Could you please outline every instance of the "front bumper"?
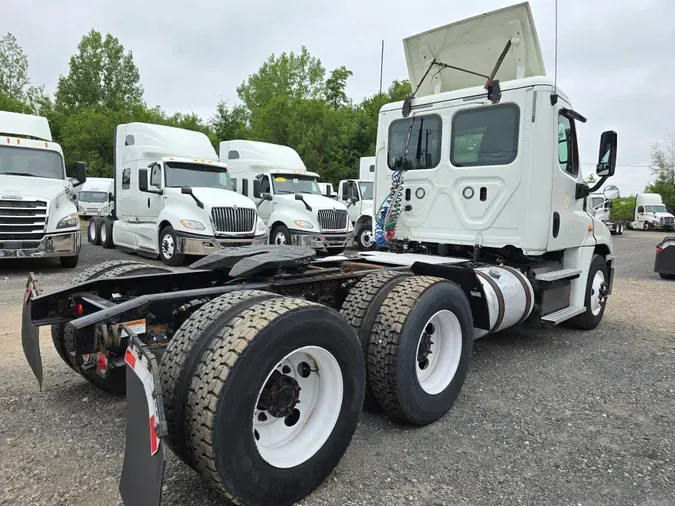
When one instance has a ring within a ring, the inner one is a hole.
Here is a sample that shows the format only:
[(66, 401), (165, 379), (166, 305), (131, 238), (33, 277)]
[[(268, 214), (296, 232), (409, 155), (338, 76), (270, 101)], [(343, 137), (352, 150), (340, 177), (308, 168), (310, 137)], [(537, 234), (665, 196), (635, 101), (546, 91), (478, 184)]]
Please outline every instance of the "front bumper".
[(0, 240), (0, 258), (32, 258), (73, 256), (80, 254), (81, 242), (80, 230), (71, 232), (46, 234), (40, 241), (19, 240), (21, 241)]
[(186, 255), (205, 256), (226, 247), (234, 247), (238, 246), (267, 244), (268, 240), (268, 236), (267, 232), (260, 235), (239, 237), (221, 237), (205, 236), (180, 232), (176, 232), (177, 238), (177, 248), (178, 252)]
[(310, 247), (314, 249), (341, 248), (345, 248), (349, 246), (353, 239), (353, 231), (347, 232), (336, 232), (338, 233), (329, 232), (315, 233), (301, 232), (293, 230), (290, 231), (291, 239), (291, 244), (294, 245)]

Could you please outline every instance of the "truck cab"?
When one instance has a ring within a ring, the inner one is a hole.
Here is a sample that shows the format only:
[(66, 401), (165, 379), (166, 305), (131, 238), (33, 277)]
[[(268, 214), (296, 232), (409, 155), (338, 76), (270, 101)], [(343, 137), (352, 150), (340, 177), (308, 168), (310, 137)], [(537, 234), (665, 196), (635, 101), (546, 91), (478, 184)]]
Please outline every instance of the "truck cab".
[(374, 228), (377, 244), (402, 252), (447, 255), (520, 264), (532, 279), (539, 305), (537, 318), (555, 323), (578, 317), (587, 322), (599, 321), (605, 296), (610, 292), (614, 258), (611, 235), (600, 219), (585, 211), (585, 199), (615, 173), (617, 133), (603, 132), (596, 171), (599, 181), (592, 189), (584, 182), (580, 168), (578, 138), (586, 118), (574, 109), (570, 98), (546, 74), (529, 3), (523, 3), (415, 35), (403, 40), (409, 76), (415, 95), (402, 102), (386, 104), (380, 109), (376, 147), (375, 180), (376, 223)]
[(107, 216), (112, 213), (114, 201), (114, 178), (89, 178), (79, 189), (77, 193), (78, 210), (81, 217), (86, 219), (96, 216)]
[(373, 203), (373, 182), (375, 157), (362, 157), (360, 160), (359, 179), (347, 179), (339, 182), (337, 199), (348, 207), (350, 220), (354, 226), (354, 240), (360, 250), (371, 250), (375, 248), (375, 243), (372, 231)]
[(653, 193), (641, 193), (635, 195), (635, 206), (633, 228), (645, 230), (663, 230), (672, 231), (675, 227), (675, 218), (667, 209), (663, 202), (661, 195)]
[(159, 256), (166, 265), (181, 265), (186, 255), (204, 256), (224, 247), (241, 245), (264, 244), (267, 240), (267, 228), (250, 201), (235, 192), (228, 165), (218, 162), (216, 153), (207, 136), (202, 133), (167, 126), (138, 123), (117, 126), (115, 140), (115, 219), (111, 237), (115, 246), (151, 256)]
[(318, 181), (320, 175), (308, 171), (298, 153), (290, 147), (255, 141), (233, 140), (221, 142), (219, 147), (220, 161), (229, 164), (238, 192), (254, 201), (260, 215), (270, 230), (270, 243), (301, 245), (335, 254), (341, 253), (350, 244), (353, 234), (353, 227), (346, 206), (322, 194)]
[(80, 225), (77, 207), (73, 200), (73, 188), (86, 182), (86, 169), (84, 163), (78, 163), (76, 185), (67, 179), (62, 150), (53, 140), (47, 119), (39, 116), (0, 111), (0, 133), (4, 134), (0, 148), (0, 259), (11, 258), (37, 258), (54, 257), (59, 259), (62, 266), (72, 268), (77, 266), (81, 246), (80, 239)]

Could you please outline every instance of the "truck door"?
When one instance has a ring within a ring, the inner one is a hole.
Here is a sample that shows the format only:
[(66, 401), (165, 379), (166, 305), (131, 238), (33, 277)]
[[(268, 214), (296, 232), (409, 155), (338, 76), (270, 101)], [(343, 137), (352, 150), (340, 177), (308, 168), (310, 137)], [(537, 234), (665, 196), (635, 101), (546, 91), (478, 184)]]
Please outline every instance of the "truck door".
[[(349, 215), (350, 219), (353, 223), (356, 222), (361, 214), (361, 199), (357, 183), (353, 181), (343, 181), (343, 185), (341, 189), (341, 200), (348, 208)], [(350, 199), (356, 198), (356, 202), (352, 204)]]
[[(154, 193), (142, 193), (139, 203), (139, 221), (146, 223), (156, 223), (163, 206), (165, 196)], [(149, 189), (158, 190), (163, 190), (163, 173), (161, 164), (155, 162), (152, 166), (148, 174), (149, 179), (148, 183)]]
[(553, 173), (551, 195), (551, 213), (549, 229), (548, 251), (556, 251), (583, 245), (592, 233), (592, 219), (584, 209), (584, 199), (575, 199), (576, 184), (582, 182), (579, 160), (576, 127), (575, 120), (567, 116), (563, 109), (570, 106), (560, 99), (552, 128), (552, 132), (556, 141), (553, 156)]
[[(262, 201), (258, 207), (258, 213), (261, 219), (267, 223), (274, 209), (274, 202), (265, 200), (266, 201)], [(260, 190), (259, 195), (255, 195), (256, 202), (259, 202), (262, 197), (262, 193), (272, 193), (270, 181), (268, 175), (262, 175), (258, 178), (260, 182)]]

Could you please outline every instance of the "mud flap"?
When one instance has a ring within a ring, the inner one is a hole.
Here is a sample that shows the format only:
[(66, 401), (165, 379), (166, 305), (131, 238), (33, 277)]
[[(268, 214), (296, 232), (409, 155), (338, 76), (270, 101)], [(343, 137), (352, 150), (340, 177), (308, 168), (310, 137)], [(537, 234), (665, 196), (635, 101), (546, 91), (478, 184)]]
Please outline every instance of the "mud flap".
[(31, 317), (32, 299), (38, 295), (37, 281), (33, 273), (30, 273), (27, 282), (22, 313), (21, 342), (25, 357), (39, 383), (41, 391), (43, 380), (43, 371), (39, 339), (39, 328), (34, 326), (31, 321)]
[(165, 466), (165, 449), (161, 438), (167, 434), (167, 430), (163, 406), (157, 361), (132, 331), (124, 324), (123, 327), (132, 338), (126, 352), (125, 359), (127, 366), (126, 379), (127, 401), (127, 424), (125, 453), (122, 474), (119, 489), (124, 506), (160, 506)]

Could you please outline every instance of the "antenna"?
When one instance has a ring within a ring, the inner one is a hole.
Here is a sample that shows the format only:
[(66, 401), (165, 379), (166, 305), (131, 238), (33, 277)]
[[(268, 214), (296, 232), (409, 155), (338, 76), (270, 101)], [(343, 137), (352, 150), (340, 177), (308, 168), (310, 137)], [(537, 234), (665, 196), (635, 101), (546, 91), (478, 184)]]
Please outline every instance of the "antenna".
[(384, 46), (385, 42), (386, 41), (382, 40), (381, 45), (381, 64), (380, 71), (379, 92), (379, 100), (378, 115), (379, 113), (379, 109), (381, 108), (382, 104), (382, 95), (383, 73), (383, 68), (384, 50)]
[(554, 62), (554, 93), (551, 97), (551, 105), (555, 105), (558, 99), (557, 88), (558, 49), (558, 0), (555, 0), (554, 9), (555, 7), (555, 39)]

